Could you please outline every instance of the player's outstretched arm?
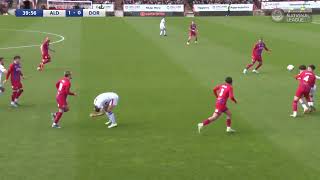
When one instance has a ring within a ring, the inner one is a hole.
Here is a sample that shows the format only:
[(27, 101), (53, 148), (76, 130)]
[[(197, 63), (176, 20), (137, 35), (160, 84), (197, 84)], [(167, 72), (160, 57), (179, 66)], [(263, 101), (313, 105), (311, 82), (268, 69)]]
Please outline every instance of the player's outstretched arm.
[(90, 115), (88, 116), (92, 117), (96, 117), (101, 116), (105, 114), (105, 112), (103, 110), (99, 112), (94, 112), (90, 113)]
[(316, 79), (319, 80), (320, 80), (320, 76), (316, 76)]

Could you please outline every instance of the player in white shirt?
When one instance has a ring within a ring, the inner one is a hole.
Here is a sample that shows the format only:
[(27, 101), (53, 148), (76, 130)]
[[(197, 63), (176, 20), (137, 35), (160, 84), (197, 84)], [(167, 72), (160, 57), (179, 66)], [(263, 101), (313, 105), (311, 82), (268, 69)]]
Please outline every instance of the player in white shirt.
[(160, 25), (160, 36), (166, 36), (166, 21), (164, 16), (161, 20)]
[(2, 75), (7, 73), (7, 71), (4, 66), (3, 58), (1, 56), (0, 58), (0, 96), (5, 90), (5, 88), (3, 86), (2, 79)]
[(114, 113), (112, 111), (114, 108), (118, 103), (119, 97), (116, 93), (112, 92), (107, 92), (99, 95), (95, 98), (94, 103), (95, 112), (91, 113), (90, 116), (91, 117), (95, 117), (100, 116), (104, 114), (108, 117), (109, 121), (108, 121), (104, 124), (109, 125), (108, 128), (112, 128), (117, 126), (117, 125)]

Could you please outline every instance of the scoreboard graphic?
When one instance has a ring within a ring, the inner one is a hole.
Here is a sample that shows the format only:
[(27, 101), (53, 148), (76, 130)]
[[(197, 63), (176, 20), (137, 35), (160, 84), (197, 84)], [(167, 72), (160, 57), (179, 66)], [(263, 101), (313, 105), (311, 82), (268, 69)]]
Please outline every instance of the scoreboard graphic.
[(104, 9), (76, 9), (58, 10), (49, 10), (33, 9), (35, 10), (29, 9), (17, 9), (15, 12), (16, 17), (106, 17), (106, 10)]

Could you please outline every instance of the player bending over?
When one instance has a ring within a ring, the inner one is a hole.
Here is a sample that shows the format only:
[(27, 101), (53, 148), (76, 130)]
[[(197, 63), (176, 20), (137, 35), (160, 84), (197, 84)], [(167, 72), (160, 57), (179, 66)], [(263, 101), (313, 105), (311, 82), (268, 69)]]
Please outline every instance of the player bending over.
[(70, 91), (72, 75), (70, 71), (66, 71), (65, 73), (64, 71), (64, 77), (59, 80), (56, 84), (57, 92), (56, 96), (56, 100), (58, 105), (58, 111), (55, 113), (51, 113), (52, 119), (53, 121), (52, 128), (60, 128), (59, 123), (60, 120), (64, 112), (68, 112), (69, 110), (68, 104), (67, 102), (67, 98), (69, 95), (74, 96), (76, 96), (76, 93)]
[(166, 21), (164, 16), (161, 20), (160, 25), (160, 36), (166, 36)]
[(227, 101), (229, 98), (235, 103), (237, 103), (236, 99), (235, 99), (233, 94), (232, 79), (231, 77), (228, 77), (225, 79), (225, 83), (217, 86), (213, 89), (214, 94), (216, 97), (216, 107), (215, 111), (212, 116), (207, 119), (206, 119), (201, 123), (198, 124), (198, 129), (199, 133), (200, 133), (203, 127), (208, 125), (212, 122), (216, 120), (220, 117), (222, 113), (225, 113), (227, 117), (226, 124), (227, 127), (226, 132), (234, 132), (236, 131), (231, 128), (231, 113), (227, 106)]
[(189, 45), (191, 40), (194, 38), (196, 40), (193, 42), (197, 43), (198, 41), (198, 36), (197, 38), (198, 31), (197, 26), (194, 21), (192, 21), (190, 26), (189, 29), (189, 34), (188, 38), (187, 45)]
[[(315, 85), (315, 81), (316, 79), (315, 75), (312, 71), (306, 70), (302, 70), (299, 74), (294, 77), (298, 80), (299, 80), (299, 84), (294, 97), (292, 105), (293, 112), (291, 115), (292, 117), (296, 117), (297, 116), (298, 102), (301, 98), (305, 98), (309, 105), (311, 101), (310, 96), (310, 92), (311, 88)], [(306, 111), (306, 109), (303, 110), (308, 113), (309, 109)]]
[(4, 58), (2, 57), (0, 57), (0, 96), (5, 90), (5, 89), (2, 84), (2, 75), (7, 73), (7, 71), (4, 66)]
[(107, 123), (104, 124), (109, 125), (108, 128), (112, 128), (117, 126), (117, 125), (114, 113), (112, 112), (115, 106), (117, 106), (119, 98), (119, 97), (116, 93), (110, 92), (105, 92), (107, 93), (103, 93), (97, 96), (94, 101), (94, 106), (95, 112), (91, 113), (90, 116), (91, 117), (95, 117), (100, 116), (104, 114), (108, 117), (109, 121), (105, 122)]
[(43, 43), (40, 48), (41, 49), (42, 59), (37, 69), (38, 71), (42, 71), (44, 69), (44, 65), (50, 62), (51, 62), (51, 57), (49, 53), (49, 50), (53, 52), (54, 52), (53, 50), (49, 48), (50, 43), (50, 39), (47, 37), (46, 37)]
[(262, 65), (263, 64), (262, 55), (263, 50), (265, 50), (270, 53), (271, 51), (271, 50), (267, 48), (265, 43), (264, 42), (262, 38), (260, 38), (256, 44), (255, 44), (253, 49), (252, 50), (252, 61), (250, 65), (249, 63), (243, 71), (244, 74), (246, 74), (249, 69), (257, 62), (258, 62), (258, 65), (256, 67), (252, 72), (257, 73), (259, 73), (258, 70)]
[(18, 107), (19, 104), (18, 103), (20, 97), (23, 92), (23, 86), (21, 81), (21, 77), (22, 79), (24, 78), (23, 75), (21, 66), (20, 62), (21, 58), (20, 56), (15, 56), (13, 59), (13, 63), (10, 64), (6, 77), (5, 81), (3, 83), (5, 84), (9, 78), (10, 76), (11, 80), (12, 89), (11, 102), (11, 106), (14, 107)]

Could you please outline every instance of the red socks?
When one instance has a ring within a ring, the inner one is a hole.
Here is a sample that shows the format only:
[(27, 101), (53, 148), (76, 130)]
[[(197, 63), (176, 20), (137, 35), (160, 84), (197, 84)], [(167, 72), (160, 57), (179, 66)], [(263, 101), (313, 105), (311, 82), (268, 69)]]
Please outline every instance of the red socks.
[(246, 67), (247, 70), (251, 68), (253, 65), (254, 64), (248, 64)]
[(14, 102), (17, 96), (18, 92), (14, 91), (12, 92), (11, 101)]
[(58, 124), (63, 114), (62, 112), (57, 112), (54, 120), (54, 123)]
[(231, 127), (231, 119), (227, 119), (226, 121), (226, 125), (227, 127)]
[(211, 123), (212, 122), (208, 119), (207, 119), (202, 122), (204, 126), (205, 126)]
[(262, 65), (262, 63), (259, 63), (257, 67), (254, 69), (258, 70)]
[(17, 93), (16, 98), (17, 99), (20, 97), (23, 92), (23, 90), (19, 90)]
[(298, 107), (297, 103), (298, 105), (298, 102), (297, 101), (293, 101), (292, 106), (293, 111), (297, 111)]

